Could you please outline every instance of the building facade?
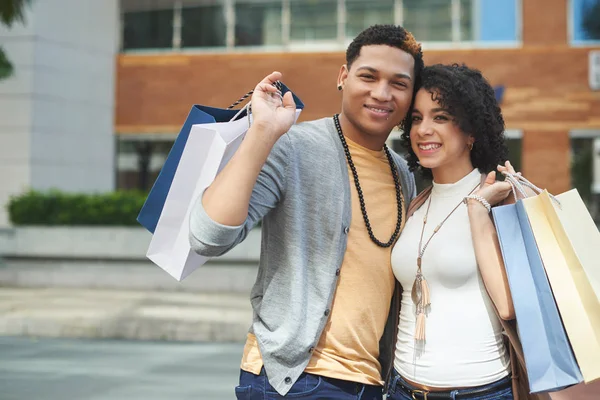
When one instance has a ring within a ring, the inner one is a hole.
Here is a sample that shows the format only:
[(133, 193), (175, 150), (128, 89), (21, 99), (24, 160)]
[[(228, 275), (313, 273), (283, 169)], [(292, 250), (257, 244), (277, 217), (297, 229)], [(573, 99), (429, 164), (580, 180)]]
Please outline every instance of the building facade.
[(16, 23), (10, 30), (0, 23), (0, 43), (14, 67), (14, 76), (0, 81), (0, 227), (9, 225), (5, 206), (10, 197), (31, 189), (45, 190), (53, 188), (76, 192), (112, 191), (115, 187), (114, 107), (115, 59), (118, 51), (119, 13), (119, 0), (54, 0), (50, 1), (32, 1), (32, 6), (26, 10), (25, 24)]
[[(0, 202), (28, 188), (45, 189), (52, 187), (73, 191), (104, 191), (116, 189), (149, 189), (193, 103), (226, 108), (270, 72), (277, 69), (284, 74), (284, 81), (306, 104), (300, 120), (321, 118), (339, 112), (340, 95), (335, 86), (346, 46), (359, 31), (375, 23), (403, 24), (423, 45), (426, 63), (463, 63), (481, 70), (495, 88), (506, 120), (510, 158), (532, 181), (554, 193), (577, 187), (600, 222), (600, 0), (102, 0), (58, 0), (34, 2), (26, 26), (0, 30), (0, 40), (15, 65), (16, 75), (0, 84)], [(389, 142), (400, 151), (396, 131)], [(0, 226), (7, 223), (5, 212), (0, 214)]]
[[(315, 119), (339, 112), (340, 96), (336, 89), (336, 78), (348, 43), (361, 30), (374, 23), (394, 23), (404, 25), (423, 45), (426, 63), (463, 63), (481, 70), (496, 89), (506, 121), (511, 160), (533, 181), (553, 192), (562, 192), (576, 185), (600, 220), (600, 95), (592, 80), (600, 67), (593, 55), (600, 50), (600, 6), (596, 0), (256, 0), (195, 1), (191, 0), (137, 1), (122, 0), (122, 53), (117, 57), (116, 116), (115, 131), (120, 144), (118, 184), (124, 187), (147, 185), (157, 173), (173, 139), (193, 103), (226, 107), (271, 71), (278, 70), (284, 74), (284, 81), (307, 104), (300, 119)], [(140, 177), (140, 165), (150, 171), (151, 178)]]

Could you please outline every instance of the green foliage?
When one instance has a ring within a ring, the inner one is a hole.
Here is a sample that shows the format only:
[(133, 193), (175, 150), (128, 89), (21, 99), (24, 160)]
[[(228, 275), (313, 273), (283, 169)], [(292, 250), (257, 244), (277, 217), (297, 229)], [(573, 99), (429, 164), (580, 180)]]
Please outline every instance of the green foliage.
[(0, 45), (0, 80), (6, 78), (7, 78), (12, 75), (13, 71), (13, 67), (11, 63), (8, 59), (2, 47)]
[[(25, 23), (25, 8), (30, 5), (31, 0), (0, 0), (0, 24), (4, 25), (10, 28), (15, 22)], [(13, 67), (5, 53), (4, 49), (0, 48), (0, 80), (10, 77), (13, 72)]]
[(25, 7), (31, 3), (31, 0), (2, 0), (0, 3), (0, 22), (9, 27), (11, 27), (14, 22), (25, 22)]
[(91, 194), (72, 194), (53, 190), (48, 192), (30, 191), (11, 198), (7, 206), (11, 222), (15, 225), (119, 225), (138, 225), (136, 218), (147, 196), (145, 192), (125, 191), (109, 193)]

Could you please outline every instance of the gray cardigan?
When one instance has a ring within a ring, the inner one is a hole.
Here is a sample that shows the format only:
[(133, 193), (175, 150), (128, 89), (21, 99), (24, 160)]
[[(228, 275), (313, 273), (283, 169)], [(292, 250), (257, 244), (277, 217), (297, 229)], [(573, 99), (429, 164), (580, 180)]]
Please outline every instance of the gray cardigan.
[[(262, 218), (262, 242), (258, 275), (251, 293), (251, 300), (254, 316), (250, 331), (256, 336), (269, 382), (281, 395), (285, 395), (306, 367), (327, 321), (346, 247), (351, 217), (350, 183), (345, 155), (332, 119), (327, 118), (295, 125), (277, 141), (259, 175), (251, 197), (248, 217), (242, 226), (224, 226), (210, 219), (198, 198), (190, 215), (190, 242), (194, 251), (205, 256), (220, 256), (244, 240), (249, 230)], [(399, 170), (406, 207), (415, 196), (414, 179), (402, 157), (392, 152)], [(380, 347), (380, 360), (385, 377), (393, 358), (393, 327), (387, 326)], [(388, 318), (389, 325), (396, 318)]]

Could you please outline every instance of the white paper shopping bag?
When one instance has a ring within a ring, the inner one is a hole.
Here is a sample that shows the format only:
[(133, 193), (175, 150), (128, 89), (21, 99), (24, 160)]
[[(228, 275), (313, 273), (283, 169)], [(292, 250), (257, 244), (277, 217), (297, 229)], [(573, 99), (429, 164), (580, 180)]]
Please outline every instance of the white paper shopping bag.
[[(193, 126), (183, 152), (147, 253), (149, 259), (176, 279), (180, 281), (206, 262), (208, 258), (196, 254), (191, 248), (189, 242), (189, 217), (194, 202), (211, 183), (231, 158), (239, 147), (249, 127), (251, 115), (238, 120), (225, 123), (212, 123)], [(296, 109), (296, 120), (302, 110)]]

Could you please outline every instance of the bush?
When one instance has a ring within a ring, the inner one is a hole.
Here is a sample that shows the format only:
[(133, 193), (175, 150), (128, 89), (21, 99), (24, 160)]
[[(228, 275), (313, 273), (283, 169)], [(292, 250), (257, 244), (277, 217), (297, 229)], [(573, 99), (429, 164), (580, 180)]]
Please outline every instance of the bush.
[(53, 190), (48, 192), (30, 191), (20, 195), (11, 197), (7, 206), (10, 220), (15, 225), (138, 225), (136, 218), (146, 198), (147, 193), (129, 191), (95, 194), (72, 194)]

